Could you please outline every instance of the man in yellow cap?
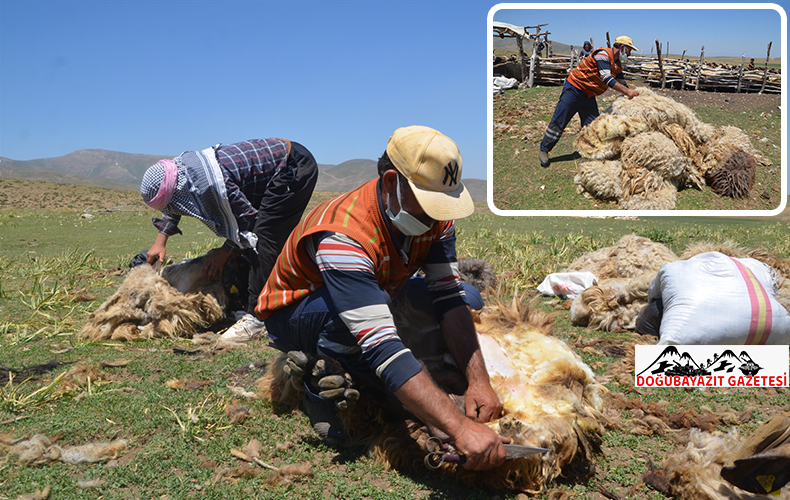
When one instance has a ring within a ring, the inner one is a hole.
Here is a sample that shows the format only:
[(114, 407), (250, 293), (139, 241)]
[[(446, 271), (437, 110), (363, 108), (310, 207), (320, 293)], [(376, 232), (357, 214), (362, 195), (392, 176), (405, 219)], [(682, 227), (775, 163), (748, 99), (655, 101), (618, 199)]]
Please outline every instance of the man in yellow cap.
[(638, 96), (638, 91), (628, 87), (622, 75), (622, 62), (634, 51), (638, 50), (630, 37), (621, 36), (616, 39), (612, 48), (603, 47), (596, 49), (579, 64), (570, 74), (564, 84), (560, 98), (540, 145), (539, 159), (542, 167), (548, 167), (550, 163), (548, 154), (559, 140), (564, 130), (574, 115), (578, 113), (583, 127), (587, 125), (599, 115), (596, 97), (603, 94), (609, 87), (631, 98)]
[[(343, 377), (324, 376), (324, 364), (340, 364), (358, 389), (385, 404), (390, 415), (402, 415), (403, 407), (426, 423), (444, 432), (467, 458), (466, 467), (476, 470), (500, 466), (506, 457), (502, 439), (483, 423), (499, 417), (502, 406), (491, 386), (479, 346), (469, 304), (481, 300), (478, 292), (459, 280), (453, 219), (469, 216), (475, 209), (471, 197), (461, 181), (463, 159), (454, 141), (437, 131), (420, 125), (396, 129), (378, 163), (379, 177), (312, 210), (291, 234), (259, 298), (256, 312), (266, 325), (270, 341), (290, 358), (285, 371), (305, 384), (302, 405), (320, 436), (342, 442), (348, 436), (335, 411), (360, 395)], [(465, 411), (460, 410), (430, 378), (400, 335), (390, 306), (405, 300), (413, 309), (435, 319), (436, 329), (427, 333), (441, 338), (466, 379)], [(425, 277), (414, 277), (421, 269)]]

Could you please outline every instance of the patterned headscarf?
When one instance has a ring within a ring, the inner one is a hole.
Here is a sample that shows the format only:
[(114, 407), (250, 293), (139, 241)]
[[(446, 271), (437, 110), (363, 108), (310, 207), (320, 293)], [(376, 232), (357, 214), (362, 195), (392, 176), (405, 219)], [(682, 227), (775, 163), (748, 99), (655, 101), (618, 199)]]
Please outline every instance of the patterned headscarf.
[(145, 173), (141, 185), (141, 194), (145, 203), (154, 209), (162, 211), (170, 202), (177, 185), (178, 175), (178, 167), (174, 161), (164, 159), (151, 166)]

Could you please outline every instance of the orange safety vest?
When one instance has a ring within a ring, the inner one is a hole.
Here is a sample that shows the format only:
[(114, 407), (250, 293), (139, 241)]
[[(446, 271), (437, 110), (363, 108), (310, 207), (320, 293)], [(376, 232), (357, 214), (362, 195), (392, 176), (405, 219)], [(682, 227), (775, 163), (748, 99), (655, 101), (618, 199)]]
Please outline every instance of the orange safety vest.
[(305, 242), (307, 237), (320, 232), (329, 231), (344, 234), (362, 246), (373, 262), (375, 276), (380, 288), (394, 297), (411, 277), (424, 263), (431, 245), (440, 238), (445, 230), (452, 222), (437, 223), (425, 234), (413, 237), (409, 253), (408, 265), (404, 265), (389, 233), (378, 203), (377, 189), (378, 179), (374, 179), (350, 192), (323, 203), (311, 211), (291, 234), (278, 259), (259, 297), (255, 311), (260, 319), (265, 319), (276, 310), (287, 306), (304, 298), (309, 294), (325, 285), (313, 255), (308, 255)]
[(603, 50), (608, 55), (611, 71), (611, 75), (616, 78), (622, 71), (622, 66), (620, 62), (614, 58), (613, 49), (603, 47), (594, 50), (590, 55), (583, 59), (581, 63), (571, 72), (566, 80), (580, 90), (584, 91), (588, 97), (594, 97), (603, 94), (609, 87), (602, 79), (595, 60), (595, 55)]

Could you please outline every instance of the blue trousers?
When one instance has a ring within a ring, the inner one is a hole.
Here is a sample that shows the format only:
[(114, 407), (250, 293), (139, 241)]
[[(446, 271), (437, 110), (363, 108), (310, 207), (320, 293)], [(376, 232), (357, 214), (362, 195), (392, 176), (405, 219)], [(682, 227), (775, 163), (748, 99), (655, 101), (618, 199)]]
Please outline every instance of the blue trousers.
[[(299, 351), (316, 355), (330, 355), (343, 365), (344, 369), (355, 378), (362, 377), (383, 392), (387, 392), (377, 376), (373, 373), (364, 361), (355, 339), (339, 316), (326, 287), (322, 287), (296, 303), (276, 311), (264, 321), (269, 339), (276, 348), (284, 352)], [(423, 278), (416, 277), (409, 280), (392, 302), (386, 292), (381, 291), (382, 297), (390, 305), (402, 342), (418, 357), (444, 347), (439, 324), (440, 319), (434, 308), (431, 297)], [(424, 315), (425, 320), (420, 326), (419, 331), (401, 326), (397, 312), (403, 302), (407, 302), (412, 310)], [(482, 309), (483, 301), (479, 291), (468, 283), (462, 283), (466, 296), (466, 300), (472, 309)], [(321, 352), (321, 340), (327, 338), (344, 345), (346, 353)]]
[(599, 114), (596, 97), (588, 97), (583, 91), (578, 89), (566, 80), (563, 87), (560, 98), (554, 112), (540, 145), (540, 151), (550, 152), (559, 140), (564, 130), (575, 114), (578, 113), (583, 127), (587, 125), (596, 118)]

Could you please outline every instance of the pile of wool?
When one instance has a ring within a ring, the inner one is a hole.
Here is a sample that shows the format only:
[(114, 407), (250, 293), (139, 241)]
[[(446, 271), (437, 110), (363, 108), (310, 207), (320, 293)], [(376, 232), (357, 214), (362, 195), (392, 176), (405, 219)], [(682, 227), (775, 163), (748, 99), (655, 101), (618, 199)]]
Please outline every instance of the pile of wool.
[(616, 200), (625, 210), (674, 210), (678, 189), (688, 187), (703, 189), (707, 182), (717, 194), (738, 198), (747, 197), (753, 185), (757, 164), (771, 164), (760, 152), (754, 149), (748, 137), (740, 129), (730, 126), (716, 128), (699, 120), (692, 110), (668, 97), (659, 96), (647, 88), (639, 88), (640, 95), (632, 99), (620, 98), (614, 102), (609, 113), (601, 115), (582, 130), (576, 140), (575, 146), (585, 160), (580, 163), (579, 170), (574, 179), (580, 193), (604, 200)]
[(179, 336), (190, 337), (199, 331), (221, 320), (225, 314), (224, 308), (228, 301), (221, 282), (208, 280), (202, 273), (204, 256), (177, 265), (165, 267), (160, 274), (148, 263), (133, 268), (117, 291), (90, 315), (87, 323), (80, 333), (80, 337), (92, 340), (132, 340)]
[(571, 319), (574, 324), (592, 329), (610, 331), (621, 329), (633, 330), (637, 319), (647, 303), (647, 297), (650, 283), (665, 263), (689, 259), (693, 256), (708, 252), (719, 252), (734, 258), (754, 258), (771, 267), (776, 275), (776, 300), (790, 312), (790, 259), (781, 258), (762, 248), (749, 251), (732, 243), (716, 244), (701, 242), (689, 246), (679, 257), (663, 244), (633, 234), (624, 236), (614, 246), (603, 248), (582, 256), (568, 266), (566, 272), (585, 271), (592, 272), (598, 280), (597, 284), (585, 290), (571, 305)]
[[(495, 489), (536, 493), (544, 490), (551, 481), (562, 474), (566, 479), (590, 475), (592, 456), (599, 450), (605, 422), (603, 412), (605, 388), (596, 382), (593, 372), (565, 342), (550, 335), (551, 317), (515, 299), (511, 304), (498, 303), (484, 308), (477, 319), (478, 337), (492, 385), (503, 405), (503, 416), (487, 424), (499, 434), (510, 437), (512, 443), (549, 448), (549, 453), (507, 461), (501, 467), (481, 472), (470, 471), (449, 462), (439, 467), (442, 474), (453, 476), (469, 484), (484, 484)], [(361, 388), (361, 397), (354, 408), (340, 411), (341, 417), (354, 445), (364, 446), (376, 461), (399, 470), (424, 470), (425, 445), (432, 431), (410, 414), (391, 408), (385, 408)], [(276, 357), (269, 371), (256, 382), (261, 397), (285, 404), (296, 405), (305, 387), (282, 373), (286, 355), (282, 353)], [(419, 358), (434, 381), (457, 403), (465, 388), (465, 381), (455, 365), (446, 361), (446, 352)], [(399, 329), (418, 331), (433, 330), (434, 335), (441, 335), (427, 317), (395, 318)]]

